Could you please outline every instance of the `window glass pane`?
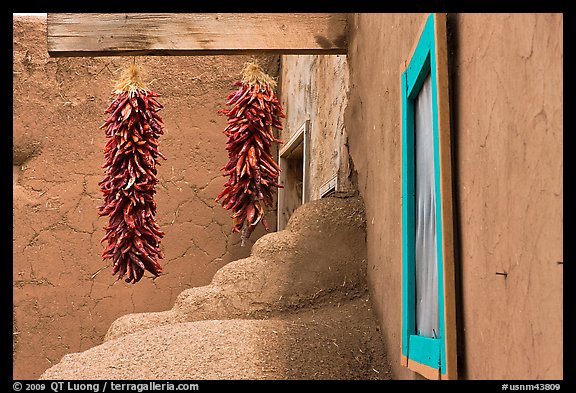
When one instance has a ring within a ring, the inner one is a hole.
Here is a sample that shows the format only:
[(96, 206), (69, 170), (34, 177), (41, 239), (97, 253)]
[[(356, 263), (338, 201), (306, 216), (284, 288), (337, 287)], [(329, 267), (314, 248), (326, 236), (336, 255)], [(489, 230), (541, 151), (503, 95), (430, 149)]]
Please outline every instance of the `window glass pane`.
[(416, 284), (416, 331), (418, 335), (433, 338), (438, 337), (439, 331), (438, 308), (438, 277), (435, 214), (436, 207), (434, 173), (434, 154), (432, 112), (431, 79), (428, 74), (414, 103), (415, 119), (415, 214), (415, 262)]

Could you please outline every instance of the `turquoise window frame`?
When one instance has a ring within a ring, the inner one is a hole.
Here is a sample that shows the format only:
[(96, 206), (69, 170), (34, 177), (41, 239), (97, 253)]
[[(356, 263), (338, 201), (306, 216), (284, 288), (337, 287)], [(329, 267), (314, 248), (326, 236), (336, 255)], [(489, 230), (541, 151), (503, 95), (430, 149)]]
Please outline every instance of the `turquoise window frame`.
[[(401, 75), (402, 109), (402, 338), (401, 353), (407, 360), (439, 371), (439, 374), (446, 374), (446, 359), (444, 293), (442, 222), (442, 204), (440, 178), (438, 98), (435, 31), (435, 19), (432, 13), (427, 19), (413, 54), (406, 69)], [(424, 81), (429, 74), (431, 78), (433, 140), (434, 146), (434, 174), (436, 206), (435, 215), (437, 236), (438, 292), (439, 331), (437, 338), (429, 338), (417, 335), (415, 324), (416, 313), (415, 306), (415, 170), (414, 143), (414, 101), (420, 91)]]

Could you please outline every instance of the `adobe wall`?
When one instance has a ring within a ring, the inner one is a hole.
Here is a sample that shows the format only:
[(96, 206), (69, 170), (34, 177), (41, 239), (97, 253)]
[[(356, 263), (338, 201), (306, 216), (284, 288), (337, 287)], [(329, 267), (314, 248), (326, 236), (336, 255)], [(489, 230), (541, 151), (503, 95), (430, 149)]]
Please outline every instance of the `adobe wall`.
[[(106, 331), (114, 320), (125, 314), (158, 311), (171, 308), (177, 296), (185, 289), (208, 284), (217, 270), (231, 261), (249, 256), (252, 243), (265, 233), (259, 226), (245, 247), (240, 247), (239, 234), (232, 235), (230, 213), (214, 202), (226, 179), (221, 176), (220, 168), (228, 161), (223, 130), (226, 123), (225, 117), (216, 113), (224, 104), (235, 80), (239, 78), (247, 56), (183, 57), (136, 57), (151, 88), (162, 94), (160, 102), (166, 107), (159, 112), (165, 123), (165, 134), (160, 139), (160, 151), (169, 159), (158, 167), (159, 183), (156, 189), (157, 218), (165, 236), (162, 240), (164, 274), (154, 280), (147, 272), (140, 283), (130, 285), (111, 276), (111, 262), (100, 259), (104, 245), (100, 243), (108, 217), (99, 218), (97, 208), (103, 201), (98, 182), (104, 177), (102, 152), (106, 139), (99, 127), (106, 118), (104, 111), (109, 105), (112, 82), (132, 59), (127, 57), (77, 58), (49, 58), (46, 49), (46, 18), (14, 17), (13, 195), (13, 285), (14, 327), (13, 378), (18, 379), (34, 379), (67, 353), (85, 350), (101, 343)], [(271, 75), (278, 75), (279, 57), (259, 57), (260, 62)], [(270, 230), (275, 231), (275, 211), (269, 211)]]
[[(454, 198), (457, 243), (456, 250), (459, 325), (460, 379), (562, 379), (563, 243), (562, 127), (563, 117), (563, 59), (562, 16), (541, 14), (450, 14), (448, 18), (449, 52), (451, 67)], [(400, 123), (400, 64), (407, 59), (426, 14), (352, 14), (349, 20), (349, 50), (347, 58), (335, 61), (333, 56), (283, 56), (282, 98), (289, 106), (287, 124), (297, 128), (305, 116), (309, 116), (318, 133), (326, 132), (313, 155), (315, 172), (334, 164), (335, 137), (340, 128), (345, 131), (359, 190), (366, 204), (369, 284), (380, 322), (394, 377), (398, 379), (417, 379), (421, 377), (400, 365), (401, 190)], [(342, 122), (339, 104), (345, 97), (347, 104)]]
[[(562, 379), (563, 236), (563, 187), (562, 183), (563, 61), (562, 15), (530, 14), (462, 14), (448, 17), (453, 43), (449, 55), (453, 64), (451, 77), (454, 147), (455, 204), (458, 236), (461, 242), (457, 250), (461, 296), (458, 303), (461, 318), (462, 379)], [(349, 64), (351, 89), (345, 123), (349, 138), (350, 153), (357, 171), (360, 191), (365, 200), (368, 225), (368, 268), (370, 284), (380, 317), (390, 359), (399, 359), (400, 337), (400, 221), (401, 172), (400, 163), (400, 64), (408, 56), (425, 16), (420, 14), (356, 14), (350, 18)], [(412, 378), (413, 374), (398, 363), (392, 364), (396, 378)]]
[[(458, 207), (460, 224), (462, 280), (463, 295), (461, 301), (466, 371), (466, 378), (555, 379), (563, 377), (563, 101), (563, 18), (561, 14), (496, 14), (484, 15), (462, 14), (455, 17), (454, 98)], [(504, 271), (508, 276), (496, 275)]]
[(350, 191), (354, 189), (352, 181), (353, 172), (350, 166), (347, 145), (347, 136), (343, 116), (347, 105), (348, 79), (348, 66), (346, 56), (340, 55), (289, 55), (281, 57), (280, 84), (281, 103), (286, 110), (285, 128), (280, 136), (286, 142), (296, 133), (306, 120), (309, 120), (308, 154), (310, 158), (307, 173), (307, 200), (315, 200), (320, 198), (320, 187), (336, 175), (338, 183), (337, 191)]

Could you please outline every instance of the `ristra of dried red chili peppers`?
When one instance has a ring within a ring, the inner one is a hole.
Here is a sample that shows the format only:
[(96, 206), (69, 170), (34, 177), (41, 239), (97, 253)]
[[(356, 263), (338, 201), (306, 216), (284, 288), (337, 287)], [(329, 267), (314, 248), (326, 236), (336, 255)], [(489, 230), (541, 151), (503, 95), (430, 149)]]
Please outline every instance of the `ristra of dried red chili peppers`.
[(286, 118), (274, 91), (276, 82), (259, 67), (257, 63), (249, 62), (244, 68), (242, 80), (234, 83), (238, 90), (229, 94), (227, 103), (232, 109), (221, 109), (217, 112), (228, 117), (228, 124), (223, 132), (228, 138), (226, 144), (229, 160), (223, 168), (223, 176), (229, 176), (228, 180), (224, 185), (224, 189), (214, 201), (220, 201), (223, 208), (233, 211), (233, 233), (242, 232), (242, 246), (260, 222), (268, 232), (269, 227), (265, 217), (264, 205), (273, 206), (273, 187), (284, 188), (278, 182), (280, 168), (273, 159), (271, 150), (273, 143), (283, 143), (275, 137), (273, 129), (282, 130), (280, 118)]
[(163, 133), (163, 121), (157, 113), (163, 106), (155, 99), (161, 95), (148, 90), (140, 80), (138, 67), (133, 63), (124, 73), (113, 91), (114, 100), (105, 112), (112, 114), (100, 128), (104, 129), (108, 141), (104, 148), (105, 162), (102, 166), (106, 170), (105, 178), (98, 183), (104, 196), (104, 204), (98, 207), (100, 216), (109, 216), (108, 226), (104, 227), (106, 234), (100, 242), (108, 241), (108, 245), (102, 255), (103, 259), (112, 259), (113, 263), (112, 275), (118, 274), (117, 281), (126, 276), (125, 281), (135, 283), (141, 279), (145, 269), (155, 276), (160, 275), (162, 268), (158, 261), (163, 255), (160, 249), (160, 239), (165, 235), (160, 229), (156, 220), (156, 204), (154, 200), (155, 186), (158, 182), (156, 165), (160, 165), (158, 157), (166, 159), (158, 150), (158, 138)]

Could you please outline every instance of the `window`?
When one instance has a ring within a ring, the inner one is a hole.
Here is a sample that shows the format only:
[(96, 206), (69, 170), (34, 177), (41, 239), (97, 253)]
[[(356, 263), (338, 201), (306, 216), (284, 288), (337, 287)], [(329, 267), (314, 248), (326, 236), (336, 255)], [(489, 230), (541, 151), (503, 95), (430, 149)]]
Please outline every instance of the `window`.
[(444, 14), (432, 14), (427, 17), (414, 50), (401, 76), (402, 108), (402, 321), (401, 356), (402, 364), (430, 379), (456, 379), (456, 325), (455, 316), (453, 252), (451, 163), (447, 60), (446, 43), (446, 20)]
[(278, 231), (284, 229), (293, 212), (300, 206), (309, 200), (307, 185), (308, 183), (307, 178), (308, 158), (307, 149), (308, 145), (309, 125), (310, 121), (306, 120), (298, 130), (283, 147), (279, 152), (279, 161), (281, 169), (279, 183), (285, 187), (278, 189), (278, 209), (277, 213), (278, 221), (277, 225)]

